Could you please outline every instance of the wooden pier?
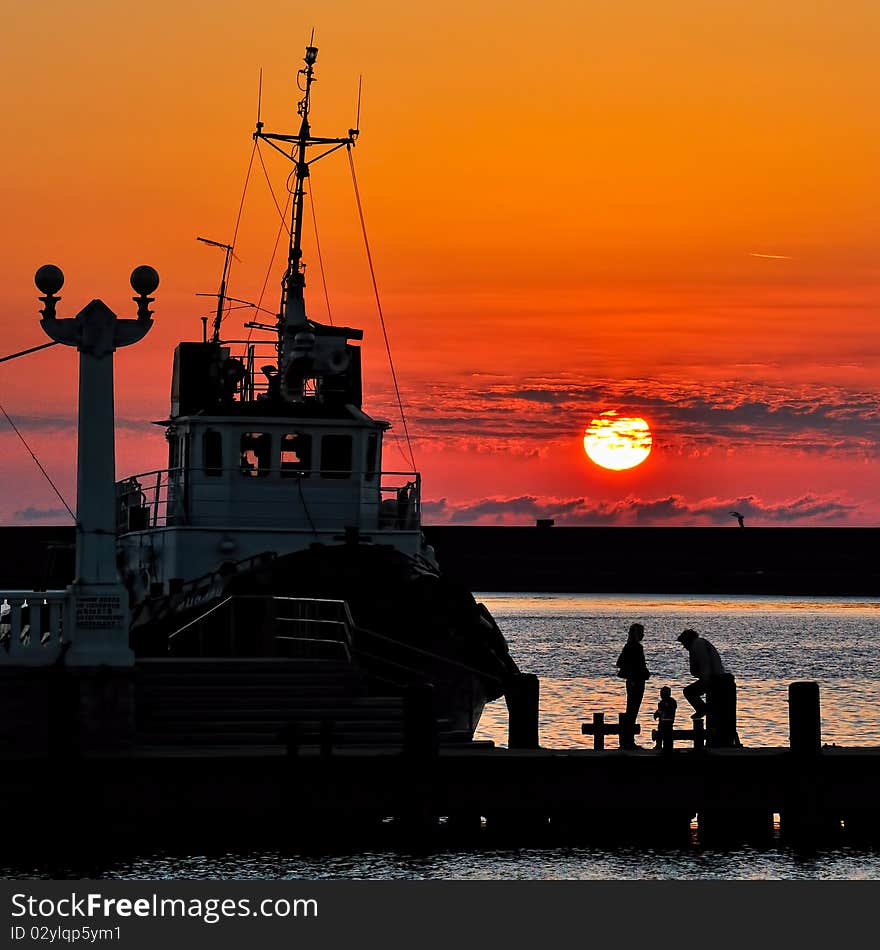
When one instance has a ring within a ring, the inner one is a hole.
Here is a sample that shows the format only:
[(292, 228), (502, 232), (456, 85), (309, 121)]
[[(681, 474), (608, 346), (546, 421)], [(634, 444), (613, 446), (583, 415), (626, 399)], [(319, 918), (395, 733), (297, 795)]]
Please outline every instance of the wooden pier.
[(703, 844), (768, 843), (776, 836), (797, 844), (838, 843), (880, 844), (880, 749), (851, 749), (820, 746), (817, 684), (791, 684), (791, 746), (783, 749), (553, 749), (536, 747), (537, 728), (527, 729), (525, 708), (537, 713), (536, 685), (525, 683), (511, 711), (511, 735), (529, 748), (497, 748), (482, 743), (449, 748), (425, 739), (426, 732), (410, 722), (402, 745), (367, 747), (336, 746), (328, 729), (307, 745), (291, 742), (249, 747), (151, 747), (84, 756), (56, 748), (50, 755), (5, 758), (0, 783), (0, 807), (6, 816), (4, 838), (11, 849), (16, 843), (29, 852), (99, 847), (93, 830), (100, 828), (107, 845), (146, 838), (152, 845), (170, 848), (239, 843), (297, 848), (338, 848), (368, 838), (373, 846), (410, 846), (422, 840), (450, 840), (467, 847), (683, 843), (697, 833)]

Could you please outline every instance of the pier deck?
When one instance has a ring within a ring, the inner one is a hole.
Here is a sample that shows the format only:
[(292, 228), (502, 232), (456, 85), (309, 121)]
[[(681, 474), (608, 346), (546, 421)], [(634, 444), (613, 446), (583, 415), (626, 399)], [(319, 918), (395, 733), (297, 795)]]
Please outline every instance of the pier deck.
[(203, 834), (215, 842), (245, 834), (252, 843), (263, 835), (276, 844), (331, 843), (351, 837), (353, 830), (380, 834), (390, 826), (425, 831), (448, 824), (475, 841), (501, 838), (516, 843), (673, 839), (688, 835), (695, 815), (706, 840), (738, 838), (757, 840), (772, 833), (774, 815), (781, 816), (781, 830), (793, 838), (826, 839), (846, 834), (848, 841), (880, 842), (880, 748), (826, 748), (810, 756), (779, 748), (690, 751), (555, 749), (515, 750), (482, 747), (442, 750), (435, 756), (414, 757), (392, 748), (351, 748), (321, 756), (313, 747), (290, 754), (281, 746), (236, 748), (152, 748), (78, 760), (36, 759), (6, 760), (0, 784), (0, 806), (6, 815), (40, 815), (48, 822), (7, 828), (33, 846), (36, 826), (50, 840), (68, 839), (78, 828), (103, 828), (108, 837), (156, 835), (156, 840)]

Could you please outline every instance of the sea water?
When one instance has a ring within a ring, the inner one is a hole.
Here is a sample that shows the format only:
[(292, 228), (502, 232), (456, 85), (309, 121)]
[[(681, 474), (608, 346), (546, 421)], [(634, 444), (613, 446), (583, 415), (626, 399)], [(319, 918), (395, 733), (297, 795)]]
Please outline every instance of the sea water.
[[(694, 680), (688, 669), (688, 653), (675, 638), (684, 628), (692, 628), (715, 644), (738, 686), (738, 725), (741, 743), (748, 747), (788, 745), (787, 684), (803, 679), (820, 683), (823, 743), (845, 746), (880, 746), (880, 601), (858, 598), (789, 598), (744, 596), (493, 594), (481, 598), (496, 618), (522, 671), (537, 674), (541, 682), (540, 739), (545, 746), (583, 746), (580, 723), (600, 711), (613, 721), (625, 708), (625, 684), (617, 676), (614, 664), (634, 620), (645, 625), (644, 649), (650, 673), (640, 716), (643, 735), (649, 736), (660, 688), (669, 685), (678, 702), (677, 721), (688, 720), (692, 711), (680, 689)], [(503, 743), (506, 735), (507, 714), (503, 701), (486, 707), (477, 735)]]
[[(646, 595), (477, 594), (495, 616), (522, 671), (538, 674), (541, 681), (541, 742), (546, 746), (585, 748), (588, 741), (580, 732), (580, 723), (598, 711), (613, 719), (625, 706), (624, 686), (613, 667), (631, 622), (645, 624), (644, 648), (651, 673), (640, 717), (643, 734), (649, 736), (659, 687), (669, 685), (679, 702), (679, 720), (688, 718), (690, 710), (680, 688), (690, 682), (686, 652), (674, 637), (687, 626), (712, 640), (738, 684), (739, 735), (747, 748), (787, 743), (787, 685), (794, 680), (813, 680), (821, 685), (823, 742), (843, 746), (880, 746), (880, 602), (864, 599)], [(190, 878), (311, 879), (880, 879), (880, 851), (837, 847), (806, 854), (788, 848), (778, 839), (765, 848), (703, 849), (695, 834), (688, 846), (673, 848), (604, 848), (369, 850), (306, 856), (270, 850), (176, 854), (147, 851), (95, 862), (5, 867), (0, 855), (0, 876), (91, 877), (150, 879)], [(486, 707), (477, 736), (505, 743), (507, 711), (502, 700)]]

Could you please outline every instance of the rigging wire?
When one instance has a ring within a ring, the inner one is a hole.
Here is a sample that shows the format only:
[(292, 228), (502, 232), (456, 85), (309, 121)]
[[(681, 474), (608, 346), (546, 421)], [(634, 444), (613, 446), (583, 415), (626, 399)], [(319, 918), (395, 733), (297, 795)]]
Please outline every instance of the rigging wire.
[(417, 469), (406, 418), (398, 383), (382, 308), (365, 223), (364, 214), (359, 192), (351, 146), (346, 149), (348, 155), (357, 206), (371, 278), (391, 373), (404, 433), (413, 470)]
[[(258, 310), (262, 309), (262, 304), (275, 261), (281, 236), (284, 231), (289, 235), (290, 231), (286, 221), (287, 212), (290, 204), (292, 192), (288, 186), (286, 203), (283, 210), (279, 208), (265, 164), (263, 160), (262, 153), (258, 146), (258, 155), (270, 192), (279, 214), (280, 223), (274, 242), (273, 249), (256, 306)], [(253, 326), (249, 330), (247, 339), (250, 340), (253, 332)]]
[[(51, 487), (70, 515), (75, 523), (77, 519), (71, 508), (28, 444), (24, 437), (1, 403), (0, 410), (16, 434)], [(0, 363), (12, 360), (25, 355), (58, 345), (58, 341), (52, 341), (0, 358)]]
[(332, 327), (333, 321), (330, 302), (321, 249), (317, 225), (315, 204), (313, 192), (314, 188), (313, 181), (310, 177), (310, 185), (308, 193), (313, 223), (317, 254), (323, 287), (328, 317), (329, 322)]
[[(284, 229), (284, 221), (282, 218), (282, 222), (277, 231), (272, 253), (256, 306), (256, 310), (263, 310), (262, 304), (277, 254), (278, 247), (282, 233)], [(253, 328), (249, 330), (248, 340), (250, 338)]]
[[(234, 253), (241, 221), (254, 159), (254, 154), (257, 150), (258, 141), (254, 139), (254, 145), (250, 156), (241, 198), (236, 219), (232, 240), (230, 243), (232, 257), (234, 258)], [(231, 274), (232, 264), (230, 260), (230, 264), (227, 274), (227, 288), (229, 285), (229, 275)], [(221, 324), (225, 320), (228, 312), (228, 308), (221, 320)]]
[(0, 411), (6, 419), (51, 487), (56, 495), (72, 518), (75, 523), (77, 519), (73, 511), (37, 457), (34, 453), (18, 428), (8, 414), (4, 407), (0, 403)]
[(288, 201), (283, 212), (280, 207), (263, 158), (261, 149), (259, 149), (257, 139), (257, 153), (273, 202), (281, 220), (283, 229), (290, 235), (290, 228), (286, 220), (286, 212), (290, 197), (292, 193), (288, 186)]
[(22, 356), (58, 345), (60, 341), (53, 341), (35, 346), (0, 358), (0, 363), (12, 360)]

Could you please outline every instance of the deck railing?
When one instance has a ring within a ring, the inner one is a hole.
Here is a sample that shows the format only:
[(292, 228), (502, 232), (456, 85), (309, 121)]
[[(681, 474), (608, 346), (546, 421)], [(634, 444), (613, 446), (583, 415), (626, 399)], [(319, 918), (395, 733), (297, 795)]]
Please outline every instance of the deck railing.
[(64, 639), (65, 611), (68, 595), (67, 591), (0, 591), (0, 664), (10, 665), (51, 662), (58, 654)]
[[(231, 507), (247, 512), (248, 522), (255, 527), (287, 526), (283, 514), (301, 510), (304, 526), (316, 530), (339, 530), (345, 524), (364, 525), (372, 518), (372, 530), (402, 531), (419, 530), (421, 514), (421, 480), (418, 472), (360, 472), (324, 470), (292, 471), (268, 468), (249, 473), (214, 470), (218, 477), (206, 477), (202, 468), (157, 470), (132, 476), (117, 482), (117, 532), (121, 533), (171, 525), (226, 523)], [(237, 492), (211, 492), (214, 487), (220, 488), (229, 477), (266, 486), (265, 498), (255, 491), (244, 498)], [(345, 494), (330, 492), (328, 488), (354, 481), (360, 485), (366, 476), (367, 486), (375, 492), (371, 500), (361, 488)], [(285, 510), (280, 509), (284, 488)]]

